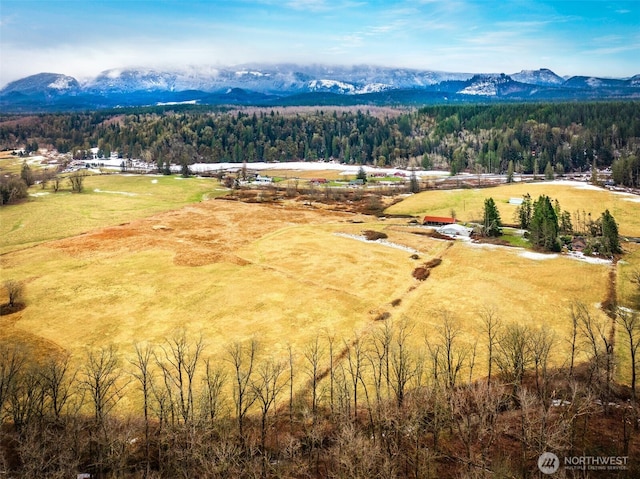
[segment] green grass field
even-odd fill
[[[50,189],[41,189],[37,184],[29,189],[29,200],[20,204],[5,206],[0,212],[0,253],[31,246],[46,241],[77,235],[95,228],[118,224],[165,211],[169,211],[203,199],[226,194],[226,189],[222,188],[216,180],[193,178],[184,179],[176,176],[146,176],[94,175],[85,177],[83,194],[72,194],[67,184],[63,182],[59,191],[55,193]]]

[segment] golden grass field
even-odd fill
[[[224,193],[216,180],[114,175],[86,178],[86,194],[61,193],[30,197],[25,203],[0,209],[0,266],[3,278],[25,282],[26,309],[0,318],[0,338],[28,340],[42,348],[68,351],[80,359],[87,348],[116,344],[124,357],[132,357],[135,342],[146,341],[158,344],[184,329],[191,338],[202,334],[209,355],[219,358],[233,341],[258,338],[266,355],[283,358],[289,345],[300,354],[318,334],[348,340],[368,337],[383,324],[375,319],[386,312],[392,321],[408,321],[414,326],[410,341],[422,349],[426,339],[434,342],[443,310],[449,312],[464,332],[460,344],[477,343],[476,377],[485,374],[486,344],[478,314],[485,307],[494,307],[504,322],[518,322],[552,330],[557,340],[552,353],[555,365],[565,361],[570,327],[568,308],[572,301],[582,301],[597,317],[603,317],[597,306],[606,298],[610,266],[588,263],[560,256],[531,260],[522,249],[437,240],[417,233],[424,230],[409,226],[406,219],[380,219],[295,204],[251,204],[212,198]],[[512,185],[493,189],[426,192],[412,196],[388,209],[392,213],[448,215],[452,207],[461,219],[476,218],[486,196],[494,197],[504,218],[509,216],[508,198],[528,191],[534,198],[542,192],[558,199],[565,210],[594,204],[594,215],[609,204],[623,234],[640,234],[640,205],[608,192],[555,185]],[[368,228],[386,232],[389,242],[418,250],[419,260],[412,259],[410,251],[346,236],[360,234]],[[444,260],[423,283],[411,277],[415,267],[435,256]],[[623,267],[640,267],[640,255],[636,247]],[[630,285],[618,281],[618,292]],[[618,375],[624,381],[624,369]]]
[[[513,223],[516,206],[508,203],[510,198],[520,198],[528,192],[534,201],[541,195],[548,195],[552,200],[557,199],[562,209],[570,212],[573,220],[575,211],[590,213],[594,220],[599,217],[607,208],[619,224],[619,231],[621,235],[640,237],[640,197],[632,195],[613,193],[603,188],[595,188],[585,183],[555,181],[555,182],[515,183],[494,188],[432,191],[414,195],[388,209],[388,214],[411,214],[417,216],[427,214],[437,216],[450,216],[451,210],[455,210],[456,216],[460,221],[477,221],[482,219],[484,198],[493,197],[504,223]]]

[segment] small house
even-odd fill
[[[273,183],[273,179],[270,177],[266,176],[262,176],[258,174],[255,178],[254,181],[255,183],[264,184],[269,184]]]

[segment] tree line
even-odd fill
[[[617,321],[625,328],[625,343],[617,345],[632,354],[630,404],[620,400],[622,388],[615,383],[610,320],[597,316],[583,303],[574,302],[565,314],[569,335],[559,338],[551,330],[502,320],[496,307],[484,307],[473,319],[484,346],[468,339],[460,319],[448,311],[433,312],[437,327],[417,346],[413,338],[421,333],[413,323],[388,319],[366,337],[341,337],[319,333],[297,351],[291,345],[279,356],[255,339],[231,343],[220,354],[210,355],[205,340],[182,331],[158,344],[136,343],[126,361],[113,345],[89,350],[79,359],[60,352],[38,353],[16,342],[0,341],[0,420],[4,438],[0,443],[0,470],[9,477],[70,477],[82,471],[98,477],[336,477],[353,478],[440,477],[526,477],[536,470],[535,462],[542,451],[578,455],[605,452],[609,455],[630,455],[637,434],[636,357],[640,336],[640,316],[627,310],[617,311]],[[599,436],[603,421],[615,431],[613,443],[604,444]],[[560,348],[568,352],[560,367],[554,350]],[[635,463],[625,477],[634,477],[640,471]]]
[[[115,151],[124,158],[139,158],[158,163],[160,169],[165,163],[283,161],[337,160],[342,162],[397,167],[412,165],[429,169],[434,167],[451,169],[452,174],[461,171],[506,173],[512,161],[515,172],[537,174],[550,168],[557,173],[612,167],[617,183],[637,187],[639,174],[640,124],[636,102],[585,103],[520,104],[481,106],[432,106],[413,111],[382,115],[360,110],[344,111],[319,110],[313,113],[283,113],[279,111],[239,112],[151,109],[123,112],[104,112],[42,115],[23,119],[6,116],[0,124],[0,148],[7,149],[38,145],[52,147],[82,159],[90,148],[97,146],[104,157]]]

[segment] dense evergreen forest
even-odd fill
[[[505,173],[511,161],[517,173],[541,173],[550,168],[556,173],[612,167],[617,183],[638,187],[640,166],[640,104],[636,102],[597,102],[589,103],[514,104],[483,106],[432,106],[412,111],[387,109],[371,112],[365,108],[348,110],[258,110],[229,112],[182,107],[165,107],[70,114],[53,114],[25,117],[5,117],[0,119],[0,147],[4,149],[52,147],[81,159],[91,147],[99,147],[101,155],[108,156],[114,151],[124,158],[141,158],[162,165],[166,163],[284,161],[337,160],[341,162],[395,167],[420,166],[425,169],[444,168],[456,173],[461,171]]]

